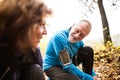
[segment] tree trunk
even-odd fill
[[[103,5],[103,1],[102,3],[103,0],[98,0],[98,8],[99,8],[102,21],[103,30],[104,42],[105,47],[108,41],[112,42],[109,30],[109,26],[106,15]]]

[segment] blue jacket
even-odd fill
[[[65,30],[57,31],[51,38],[49,41],[46,51],[46,52],[43,63],[43,69],[46,70],[55,65],[62,66],[64,70],[79,77],[80,79],[85,80],[93,80],[92,76],[89,75],[85,73],[78,68],[71,62],[72,63],[66,66],[63,66],[60,60],[59,59],[59,51],[65,49],[67,49],[69,53],[71,60],[75,54],[76,55],[77,52],[79,48],[83,47],[84,45],[83,41],[78,42],[74,43],[71,43],[68,41],[69,29],[67,29]]]

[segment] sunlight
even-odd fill
[[[48,30],[46,31],[48,31],[48,35],[46,35],[50,37],[55,31],[69,27],[73,25],[73,23],[83,18],[87,18],[81,13],[86,11],[85,10],[85,9],[83,5],[78,2],[78,0],[55,0],[49,1],[51,0],[45,0],[47,5],[52,8],[53,12],[53,16],[52,19],[49,20],[50,25],[49,26]],[[86,14],[88,15],[87,19],[91,22],[92,26],[93,27],[91,32],[90,33],[85,39],[85,40],[101,38],[103,37],[101,17],[99,11],[98,7],[92,14],[89,14],[89,12]],[[109,5],[107,5],[109,4],[105,5],[106,13],[108,17],[108,20],[110,28],[111,35],[115,35],[115,34],[119,33],[119,30],[117,26],[120,25],[120,23],[115,20],[120,18],[119,14],[120,14],[119,10],[115,11],[115,13],[113,15],[110,14],[110,10],[106,9],[106,7],[107,9]],[[105,1],[104,4],[109,3]],[[116,13],[117,13],[117,15],[115,14]]]
[[[83,5],[81,7],[80,4],[78,3],[78,0],[57,0],[57,1],[56,0],[50,1],[50,0],[45,0],[48,6],[51,7],[53,11],[53,16],[52,18],[51,21],[49,21],[50,22],[50,26],[47,31],[48,31],[48,35],[47,36],[50,37],[56,31],[61,29],[64,29],[73,25],[73,23],[81,19],[84,18],[84,15],[80,13],[84,11],[84,8]],[[94,18],[95,20],[100,20],[100,18],[97,19],[94,16],[96,15],[93,15],[93,16],[89,17],[89,19],[91,23],[92,21],[94,21]],[[89,36],[91,37],[90,39],[95,38],[95,37],[92,36],[92,37],[90,35],[94,35],[95,33],[93,33],[93,31],[91,31],[90,35],[89,34],[87,38],[84,39],[89,39]],[[99,29],[97,29],[98,27],[96,27],[93,29],[95,32],[99,32],[95,30],[99,30]],[[101,32],[102,33],[97,35],[97,37],[100,37],[100,35],[103,33]],[[98,13],[97,14],[98,14]],[[97,22],[97,21],[96,21]],[[98,21],[99,22],[99,21]],[[94,24],[93,24],[94,25]]]
[[[52,35],[55,31],[66,28],[67,27],[71,27],[69,26],[73,25],[73,23],[80,19],[81,15],[81,13],[80,13],[77,0],[55,0],[51,1],[49,0],[45,0],[47,4],[51,9],[52,7],[53,12],[53,16],[51,20],[52,21],[48,21],[50,22],[50,26],[48,30],[48,35]]]

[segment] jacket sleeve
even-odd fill
[[[82,80],[93,80],[93,77],[92,76],[85,73],[79,69],[73,64],[70,64],[66,66],[63,66],[63,69],[68,72],[73,74],[80,78]]]
[[[79,69],[73,64],[72,63],[68,65],[64,66],[61,64],[61,61],[59,61],[60,65],[63,66],[63,69],[68,72],[75,75],[81,79],[82,80],[93,80],[92,76],[85,73]],[[65,40],[63,39],[65,38],[59,35],[58,37],[58,35],[53,38],[51,40],[53,47],[57,56],[59,57],[59,51],[64,49],[67,44]]]

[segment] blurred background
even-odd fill
[[[52,8],[53,12],[53,16],[47,20],[47,28],[48,34],[45,36],[44,36],[39,45],[40,45],[41,51],[43,58],[44,58],[46,47],[50,37],[54,34],[55,31],[63,29],[68,28],[74,24],[74,22],[75,22],[81,19],[87,19],[91,22],[92,26],[92,30],[88,36],[84,39],[83,40],[85,43],[85,45],[89,45],[89,46],[93,47],[94,51],[94,69],[97,75],[97,80],[120,80],[120,32],[119,28],[120,24],[119,20],[120,18],[120,0],[45,0],[47,5]]]
[[[49,39],[54,32],[58,30],[68,28],[74,24],[74,22],[75,22],[81,19],[87,19],[91,22],[92,26],[92,31],[90,33],[84,40],[87,44],[93,46],[91,45],[95,42],[102,44],[100,43],[103,43],[103,30],[101,17],[100,12],[98,6],[98,0],[45,0],[46,4],[53,10],[53,16],[47,20],[47,29],[48,33],[46,37],[45,35],[44,37],[41,41],[40,45],[42,49],[43,52],[43,54],[47,43],[49,40]],[[112,38],[113,43],[118,46],[119,44],[120,46],[120,38],[119,34],[120,34],[119,28],[120,24],[119,20],[120,18],[120,1],[118,0],[104,0],[103,3],[103,7],[104,7],[107,18],[107,19],[109,26],[110,35]],[[91,44],[90,40],[95,41]]]

